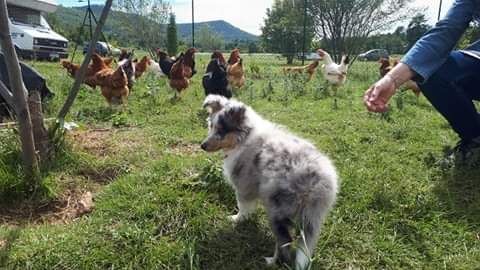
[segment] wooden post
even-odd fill
[[[302,53],[302,65],[306,64],[305,63],[306,54],[305,56],[306,49],[306,36],[307,18],[307,0],[304,0],[304,9],[303,26],[303,36]]]
[[[40,159],[40,163],[43,163],[49,160],[50,146],[50,141],[48,133],[45,127],[42,109],[42,103],[40,93],[39,91],[32,91],[29,96],[28,103],[31,116],[32,127],[35,145],[36,150],[38,151]]]
[[[195,28],[194,23],[195,25],[194,7],[194,0],[192,0],[191,6],[192,16],[192,26],[191,24],[192,30],[192,47],[195,48]]]
[[[40,180],[40,175],[38,162],[36,154],[29,109],[27,105],[26,92],[22,77],[17,55],[13,45],[10,33],[6,0],[0,0],[0,40],[6,63],[9,68],[7,69],[13,97],[12,99],[14,108],[19,126],[20,137],[22,146],[22,156],[26,180],[30,186],[32,193]]]
[[[101,35],[101,31],[105,23],[112,5],[113,0],[107,0],[101,14],[101,16],[89,45],[89,49],[86,55],[78,73],[76,75],[75,81],[65,102],[63,106],[58,115],[59,124],[63,126],[64,120],[75,100],[78,94],[81,85],[84,80],[87,69],[96,43]]]
[[[8,89],[2,81],[0,81],[0,96],[2,96],[8,105],[12,107],[12,109],[14,105],[13,102],[13,96],[9,89]]]
[[[438,13],[437,21],[439,21],[441,17],[442,2],[442,0],[440,0],[439,6]]]

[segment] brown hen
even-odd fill
[[[228,61],[227,60],[228,65],[232,65],[236,63],[240,60],[240,50],[237,48],[236,48],[232,50],[230,55]]]
[[[106,98],[107,102],[111,105],[115,99],[119,99],[122,103],[126,105],[128,103],[127,99],[129,94],[128,81],[126,74],[121,66],[114,70],[110,68],[104,69],[98,72],[89,79],[92,84],[100,86],[102,95]]]
[[[135,63],[135,78],[137,78],[141,77],[144,72],[145,72],[147,68],[150,64],[150,59],[148,56],[144,56],[140,61],[140,62]]]
[[[228,60],[227,73],[227,78],[228,80],[230,85],[237,88],[240,88],[244,85],[245,81],[245,73],[243,67],[243,61],[239,53],[239,49],[234,49],[231,53],[231,54]]]
[[[184,56],[185,74],[185,76],[188,78],[192,78],[194,74],[195,75],[197,71],[195,69],[195,53],[198,51],[194,48],[190,48],[185,52]]]
[[[103,58],[95,52],[92,56],[92,61],[89,65],[86,72],[84,82],[94,89],[96,85],[92,83],[91,77],[95,75],[97,72],[110,67],[113,60],[112,58]],[[80,68],[80,65],[71,62],[67,60],[61,60],[61,64],[67,71],[72,78],[74,79]]]
[[[177,93],[180,94],[189,86],[189,81],[186,75],[186,66],[184,60],[185,60],[183,55],[181,55],[178,60],[174,63],[170,72],[170,79],[169,83],[172,88],[176,90],[175,97],[177,97]]]

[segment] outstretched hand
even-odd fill
[[[387,75],[378,81],[367,90],[364,95],[364,103],[368,110],[372,112],[380,112],[380,113],[388,111],[388,103],[391,98],[396,92],[396,85],[394,80],[391,76]]]

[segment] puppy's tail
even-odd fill
[[[296,254],[295,265],[295,270],[304,270],[308,269],[311,264],[311,260],[313,252],[318,240],[323,222],[331,206],[330,204],[325,204],[325,200],[316,200],[306,205],[302,212],[301,219],[301,237],[299,240],[298,246]]]

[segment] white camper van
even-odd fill
[[[7,5],[9,16],[9,24],[13,42],[20,57],[27,58],[52,59],[68,58],[68,40],[51,29],[44,16],[46,14],[56,11],[57,5],[55,0],[7,0]]]

